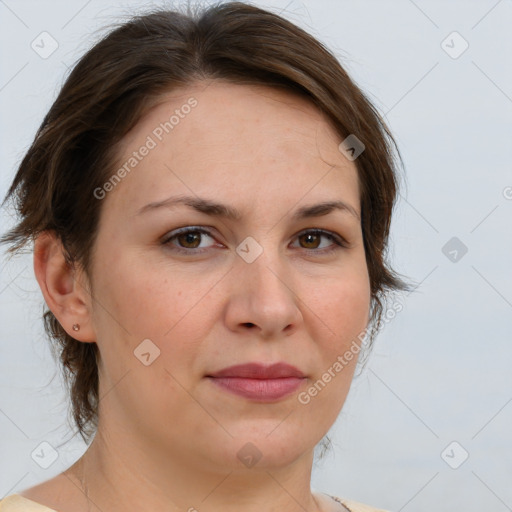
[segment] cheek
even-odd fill
[[[97,294],[105,300],[105,310],[108,304],[111,314],[126,330],[139,336],[155,336],[160,337],[173,328],[177,321],[188,314],[193,314],[194,305],[198,304],[207,291],[215,281],[212,277],[199,278],[191,272],[176,272],[172,266],[168,268],[164,265],[157,266],[144,263],[144,259],[126,258],[117,260],[116,266],[109,271],[103,271],[98,280],[101,284]],[[109,267],[104,265],[105,270]]]
[[[192,365],[200,344],[207,335],[219,314],[214,303],[209,297],[209,291],[214,290],[222,275],[215,272],[204,272],[201,276],[191,268],[179,271],[171,265],[141,263],[144,258],[126,257],[117,259],[116,266],[110,271],[103,270],[96,280],[102,285],[97,291],[98,299],[102,306],[97,308],[99,316],[100,349],[109,360],[116,359],[116,365],[122,363],[130,368],[133,364],[134,352],[143,340],[150,339],[160,351],[158,362],[179,373]],[[103,269],[109,268],[105,263]]]
[[[307,320],[317,327],[311,335],[319,355],[318,371],[312,377],[305,390],[297,396],[300,409],[302,408],[318,420],[317,428],[328,430],[337,417],[344,403],[350,388],[360,351],[361,340],[367,326],[370,304],[370,289],[368,280],[363,273],[330,281],[329,285],[325,286],[309,299],[308,305],[311,309]]]
[[[181,384],[187,387],[200,343],[211,326],[206,314],[214,315],[203,306],[205,295],[218,279],[207,277],[195,281],[195,286],[190,286],[190,281],[195,276],[176,272],[161,265],[157,268],[126,257],[117,259],[112,256],[111,261],[116,261],[115,267],[108,264],[106,259],[96,278],[97,283],[95,307],[95,322],[98,327],[98,343],[101,354],[102,364],[100,380],[107,390],[122,379],[123,386],[116,386],[116,396],[119,404],[127,404],[131,411],[145,410],[151,415],[160,409],[162,415],[170,414],[174,407],[180,408],[191,400]],[[164,403],[170,408],[165,411]],[[149,354],[144,361],[145,354]]]
[[[367,325],[371,300],[369,280],[365,268],[360,272],[348,273],[340,277],[330,279],[313,294],[309,293],[304,295],[306,297],[305,302],[317,316],[316,323],[324,326],[328,335],[322,338],[325,342],[325,349],[340,350],[363,330]]]

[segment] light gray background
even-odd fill
[[[254,2],[279,11],[315,35],[334,51],[354,78],[386,117],[403,153],[407,178],[392,229],[392,261],[398,270],[420,284],[415,293],[398,297],[404,308],[381,332],[365,371],[354,380],[348,400],[331,434],[334,450],[316,465],[312,487],[395,511],[479,512],[512,510],[512,369],[512,279],[510,269],[512,249],[512,35],[512,1],[336,0],[281,1],[273,0]],[[60,473],[81,455],[85,445],[70,436],[66,420],[66,400],[40,322],[43,300],[33,276],[30,254],[9,262],[2,258],[0,290],[1,331],[0,388],[0,498]],[[98,35],[95,30],[149,4],[138,2],[0,0],[0,96],[1,192],[3,197],[17,165],[55,96],[67,70]],[[57,448],[59,457],[47,470],[37,466],[30,454],[43,440]],[[44,60],[30,46],[43,30],[49,32],[60,47]],[[441,249],[454,236],[469,250],[454,263]],[[469,43],[469,48],[455,59],[464,42],[453,35],[442,43],[455,30]],[[2,232],[13,222],[6,211],[2,211]],[[456,469],[449,467],[460,464],[466,451],[470,457]]]

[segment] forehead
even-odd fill
[[[250,130],[252,138],[257,130],[261,130],[260,138],[265,140],[265,134],[280,129],[280,138],[275,142],[284,141],[289,137],[302,137],[301,143],[308,139],[308,145],[305,150],[311,149],[309,145],[316,146],[325,142],[326,137],[335,140],[339,138],[326,115],[321,112],[309,99],[290,90],[255,84],[236,84],[222,80],[211,80],[192,84],[161,96],[131,131],[123,139],[120,146],[120,152],[130,147],[144,135],[150,134],[159,141],[172,133],[176,135],[185,130],[197,140],[234,144]],[[237,136],[234,140],[230,129],[237,132]]]
[[[159,200],[159,193],[174,192],[199,194],[213,192],[219,195],[231,195],[231,201],[246,195],[256,200],[257,194],[288,193],[297,200],[313,188],[318,192],[324,189],[337,189],[353,199],[358,198],[357,170],[353,162],[348,161],[337,149],[341,139],[325,115],[308,100],[290,92],[265,86],[235,84],[222,81],[199,82],[161,97],[158,104],[149,111],[123,140],[119,147],[116,168],[126,167],[126,176],[113,195],[122,196],[116,200],[133,203],[133,209],[150,196],[155,200]]]

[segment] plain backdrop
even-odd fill
[[[382,329],[366,368],[354,380],[347,402],[329,435],[333,443],[328,455],[315,463],[312,487],[398,512],[512,511],[512,342],[512,279],[510,270],[512,248],[512,2],[508,0],[451,1],[373,0],[254,1],[279,12],[314,35],[330,47],[387,120],[398,142],[405,166],[402,190],[392,229],[390,260],[397,270],[419,284],[415,292],[397,297],[404,308]],[[31,255],[27,254],[8,262],[4,256],[1,261],[0,302],[0,497],[50,478],[72,465],[86,446],[72,435],[67,420],[67,399],[41,325],[42,297],[33,275]],[[1,171],[0,192],[4,195],[19,163],[71,66],[101,33],[96,30],[128,14],[162,2],[78,0],[54,1],[0,0],[0,157]],[[56,460],[45,470],[31,456],[44,441],[56,449]],[[42,36],[47,38],[46,51],[55,50],[50,56],[32,49]],[[12,225],[11,212],[2,209],[2,232]]]

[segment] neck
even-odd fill
[[[134,442],[132,438],[128,439],[118,431],[112,436],[99,426],[98,431],[90,447],[73,468],[73,473],[80,481],[85,495],[88,495],[88,510],[95,510],[95,506],[102,510],[113,512],[132,510],[165,510],[175,512],[236,512],[318,512],[322,509],[311,493],[310,486],[313,451],[304,454],[285,467],[240,468],[236,467],[214,468],[182,456],[178,453],[165,453],[148,443]]]

